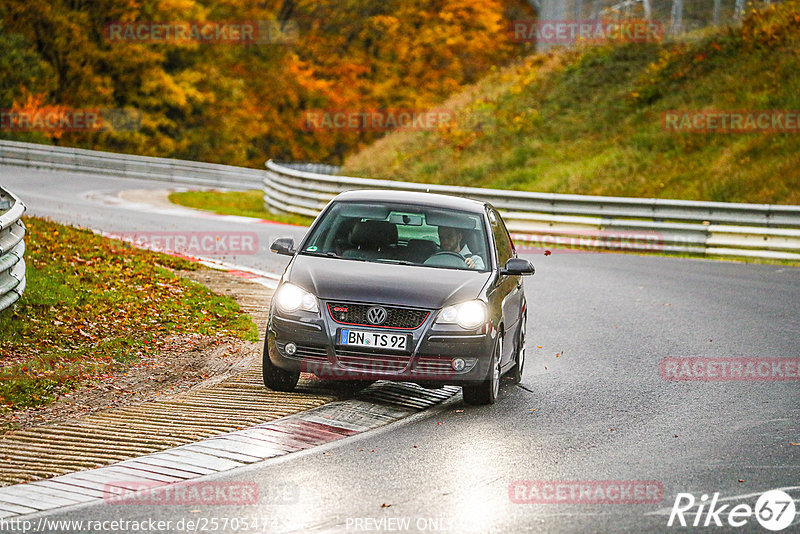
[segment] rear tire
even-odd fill
[[[483,381],[474,385],[466,385],[462,386],[462,394],[465,403],[471,405],[489,405],[495,403],[499,394],[500,372],[500,356],[502,353],[502,333],[497,343],[490,363],[489,376]]]
[[[274,391],[285,392],[289,392],[294,391],[300,376],[300,371],[294,372],[287,371],[276,366],[270,360],[267,344],[266,341],[262,361],[262,371],[263,381],[266,387]]]

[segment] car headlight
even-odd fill
[[[314,295],[294,284],[290,283],[284,283],[277,291],[275,296],[277,307],[282,311],[288,313],[292,313],[302,309],[311,312],[318,312],[317,298]]]
[[[488,315],[486,306],[484,302],[479,300],[471,300],[455,305],[446,307],[442,309],[436,321],[445,324],[457,324],[465,329],[474,329],[483,324],[487,321]]]

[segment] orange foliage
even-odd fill
[[[142,119],[139,127],[132,131],[61,132],[53,136],[60,144],[260,167],[267,158],[340,162],[344,155],[373,140],[383,132],[323,131],[302,132],[298,127],[305,109],[349,110],[391,108],[418,109],[432,107],[466,85],[477,80],[495,64],[507,62],[525,46],[511,44],[507,19],[526,7],[524,0],[273,0],[265,2],[222,0],[212,3],[190,0],[0,0],[0,13],[5,13],[2,31],[23,35],[55,75],[55,88],[48,91],[36,84],[25,89],[57,105],[137,109]],[[112,41],[104,34],[104,27],[111,21],[259,21],[286,28],[284,33],[255,44]]]

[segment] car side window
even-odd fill
[[[514,251],[513,244],[506,228],[499,214],[494,209],[489,209],[488,213],[493,235],[495,239],[498,264],[500,267],[505,266],[506,262],[514,256]]]

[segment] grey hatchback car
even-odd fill
[[[302,371],[327,379],[364,381],[385,380],[415,382],[428,388],[452,384],[462,386],[464,401],[469,404],[492,404],[497,398],[501,376],[507,374],[518,383],[524,370],[527,309],[522,276],[534,273],[534,267],[525,259],[517,258],[513,243],[499,212],[486,202],[426,193],[391,191],[351,191],[336,196],[316,219],[298,246],[288,237],[273,242],[271,251],[292,256],[272,301],[263,358],[263,377],[266,387],[284,392],[294,389]]]

